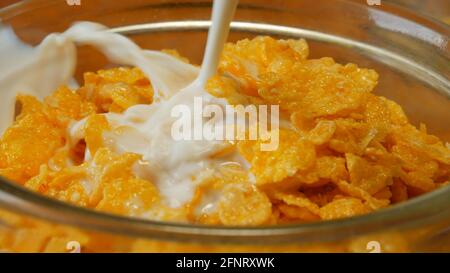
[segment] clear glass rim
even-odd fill
[[[205,241],[213,243],[223,243],[240,244],[245,243],[260,244],[293,243],[295,239],[301,242],[334,240],[371,232],[393,226],[415,225],[419,222],[424,223],[428,220],[450,210],[450,187],[444,187],[402,203],[365,215],[337,220],[288,225],[248,227],[236,227],[197,225],[180,223],[164,222],[120,216],[101,212],[76,206],[37,194],[16,183],[0,178],[0,206],[15,212],[55,222],[103,232],[110,232],[127,236],[131,236],[180,241]]]
[[[155,221],[114,215],[79,207],[40,195],[30,191],[22,186],[0,177],[0,206],[9,210],[42,219],[93,230],[113,233],[125,236],[133,236],[154,239],[181,241],[188,241],[208,243],[243,244],[287,244],[291,243],[335,240],[376,231],[387,227],[399,225],[416,225],[434,217],[438,217],[443,213],[447,213],[450,209],[450,187],[445,187],[396,205],[365,215],[338,220],[289,225],[252,227],[232,227],[197,225]],[[0,10],[0,14],[4,14],[34,1],[32,0],[24,0]],[[432,25],[449,30],[449,26],[426,15],[420,14],[421,18],[426,20]]]

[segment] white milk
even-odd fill
[[[106,31],[105,27],[98,24],[86,22],[78,23],[62,34],[51,34],[36,48],[29,47],[18,40],[9,28],[0,28],[0,87],[3,98],[0,102],[0,134],[13,122],[15,96],[19,93],[30,94],[42,99],[63,84],[67,84],[73,76],[76,65],[76,45],[91,45],[98,49],[113,63],[139,67],[150,79],[155,92],[154,104],[148,105],[137,105],[120,114],[105,114],[111,125],[113,130],[104,134],[105,144],[117,153],[132,152],[142,155],[142,160],[134,166],[135,174],[156,184],[169,206],[179,207],[191,200],[196,188],[196,176],[219,165],[228,162],[237,162],[246,167],[245,161],[236,154],[226,157],[212,160],[210,156],[224,148],[225,143],[217,141],[175,141],[171,135],[171,127],[175,120],[171,115],[171,111],[174,106],[181,104],[193,107],[194,97],[202,97],[204,102],[224,106],[226,102],[211,96],[204,89],[206,81],[216,73],[221,53],[229,31],[229,25],[233,16],[238,0],[214,0],[213,24],[210,30],[204,61],[200,70],[169,55],[156,51],[143,50],[126,37]],[[72,144],[85,137],[83,131],[85,119],[73,124],[69,130]],[[86,160],[90,160],[90,155],[86,152]],[[210,198],[212,203],[217,198]]]

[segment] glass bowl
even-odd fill
[[[0,179],[0,249],[16,252],[199,252],[384,252],[450,251],[450,187],[443,188],[401,204],[367,215],[341,220],[294,225],[249,228],[200,226],[133,219],[83,209],[37,195],[14,183]],[[362,0],[279,0],[241,0],[229,39],[231,41],[263,34],[276,37],[307,38],[313,57],[331,56],[341,63],[350,62],[377,70],[381,77],[376,92],[401,104],[413,124],[426,123],[430,132],[450,142],[450,29],[448,25],[398,5],[394,1],[382,0],[380,6],[371,6]],[[152,1],[148,0],[110,1],[106,0],[81,0],[79,5],[67,5],[78,1],[45,0],[28,0],[0,9],[0,17],[4,24],[10,24],[22,40],[36,46],[50,32],[62,32],[74,22],[84,20],[95,21],[111,27],[113,31],[127,35],[144,48],[155,49],[173,48],[196,63],[200,63],[208,29],[211,7],[211,1],[177,0]],[[92,48],[81,47],[78,54],[77,78],[81,79],[82,72],[95,70],[108,66],[107,60]]]

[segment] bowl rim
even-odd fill
[[[212,243],[241,244],[271,244],[299,242],[328,241],[364,234],[388,227],[413,226],[418,222],[425,224],[443,215],[449,216],[450,211],[450,187],[444,187],[402,203],[398,204],[364,215],[348,218],[299,224],[270,226],[242,227],[213,226],[159,221],[127,217],[93,210],[77,206],[41,195],[35,193],[14,182],[10,182],[0,177],[0,204],[11,211],[49,221],[104,232],[156,239],[183,241],[204,241]]]
[[[299,224],[271,226],[245,227],[232,227],[199,225],[158,221],[120,216],[79,207],[37,194],[16,183],[12,182],[0,177],[0,209],[6,208],[11,211],[54,222],[102,232],[108,232],[125,236],[145,237],[149,239],[196,242],[230,244],[284,244],[305,242],[338,240],[394,226],[415,226],[418,222],[425,223],[439,217],[450,213],[450,187],[442,187],[434,191],[401,203],[365,215],[342,219]],[[449,26],[425,14],[412,14],[426,20],[431,24],[450,31]],[[0,9],[0,14],[3,14],[32,2],[34,0],[25,0]],[[398,9],[409,10],[404,7],[398,5]],[[397,6],[388,0],[389,5]]]

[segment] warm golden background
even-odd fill
[[[402,5],[413,7],[413,8],[429,14],[450,24],[450,0],[390,0],[390,2],[397,2]],[[20,2],[19,0],[0,0],[0,8],[15,3]],[[359,0],[364,1],[366,0]],[[63,1],[65,0],[60,0]]]

